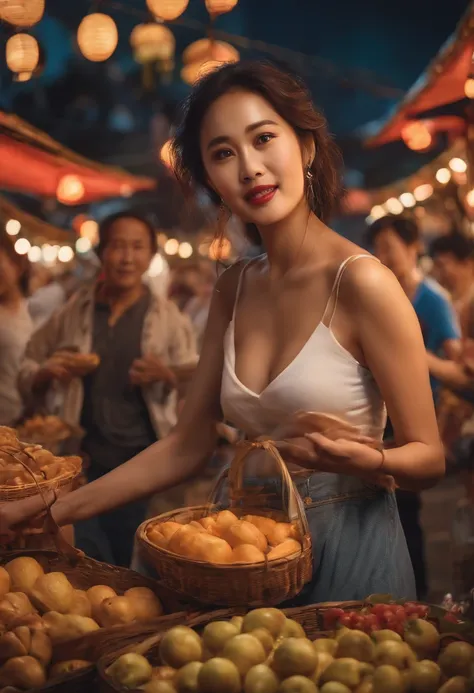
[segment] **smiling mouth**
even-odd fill
[[[245,196],[246,201],[252,204],[256,205],[264,204],[268,202],[272,199],[278,188],[278,186],[260,186],[248,192]]]

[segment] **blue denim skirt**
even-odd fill
[[[328,601],[360,600],[372,594],[389,594],[396,598],[416,599],[414,574],[398,512],[395,494],[384,489],[367,484],[354,477],[325,473],[317,473],[296,484],[305,508],[313,545],[313,576],[298,597],[284,606],[302,605]],[[157,577],[142,561],[136,551],[131,567],[150,576]],[[279,482],[268,483],[269,497],[278,495]]]

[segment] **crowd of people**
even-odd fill
[[[77,545],[95,558],[126,566],[132,559],[134,531],[149,511],[148,496],[170,497],[177,485],[203,474],[220,434],[233,438],[221,423],[230,423],[238,435],[254,438],[281,436],[285,461],[307,472],[294,478],[304,499],[313,540],[315,573],[301,600],[312,601],[359,599],[377,591],[407,598],[425,597],[428,589],[420,517],[420,492],[443,477],[445,455],[454,471],[462,458],[464,479],[470,480],[470,445],[465,443],[474,414],[474,248],[472,240],[457,232],[436,239],[430,249],[434,271],[426,277],[420,268],[423,242],[414,218],[388,216],[373,222],[366,236],[371,255],[327,228],[338,195],[337,152],[302,83],[270,65],[237,63],[210,74],[193,91],[173,145],[176,173],[182,182],[203,186],[224,215],[228,212],[257,227],[266,254],[237,263],[217,279],[216,269],[207,263],[185,263],[172,276],[167,297],[155,295],[143,279],[157,250],[156,233],[148,221],[129,210],[101,222],[97,252],[101,265],[100,275],[72,291],[69,282],[51,302],[51,314],[35,324],[35,294],[28,300],[28,268],[5,235],[0,244],[0,311],[6,315],[0,324],[0,424],[12,425],[31,413],[51,412],[84,429],[81,445],[88,485],[58,500],[52,511],[59,524],[75,524]],[[343,417],[358,433],[334,439],[318,430],[302,436],[292,428],[292,415],[301,409]],[[35,497],[0,509],[0,533],[39,512]],[[83,378],[72,377],[63,354],[71,350],[98,354],[99,366]],[[396,494],[386,489],[387,478],[398,487]]]

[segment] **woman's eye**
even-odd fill
[[[222,150],[218,150],[214,153],[213,158],[216,160],[222,160],[227,158],[232,155],[232,152],[228,149],[220,149]]]
[[[263,133],[257,137],[257,143],[260,144],[265,144],[267,143],[274,138],[274,135],[273,135],[269,133]]]

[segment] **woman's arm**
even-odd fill
[[[68,524],[97,515],[138,499],[166,489],[196,474],[207,461],[213,450],[216,438],[216,424],[220,417],[220,390],[223,361],[223,338],[231,316],[232,307],[240,266],[234,266],[221,277],[217,284],[213,298],[199,365],[187,395],[186,402],[177,425],[170,435],[103,477],[73,492],[60,497],[53,507],[53,516],[60,525]],[[42,503],[38,497],[0,506],[0,534],[19,522],[23,521],[42,510]]]
[[[386,404],[395,434],[396,447],[385,452],[384,472],[394,476],[400,487],[417,491],[430,486],[444,475],[445,465],[444,454],[439,435],[430,383],[425,349],[418,319],[399,283],[390,271],[381,265],[364,261],[351,265],[341,285],[341,297],[344,304],[355,317],[359,339],[367,364],[379,387]]]

